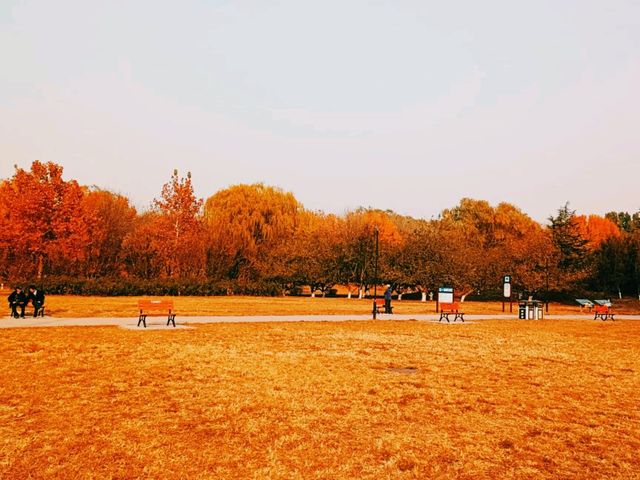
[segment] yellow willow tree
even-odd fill
[[[204,215],[209,235],[209,274],[214,277],[237,280],[241,283],[278,277],[279,281],[287,284],[286,258],[282,257],[286,255],[288,243],[292,241],[296,228],[301,207],[293,195],[280,189],[259,184],[233,186],[218,192],[205,201]]]

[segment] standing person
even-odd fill
[[[35,288],[35,286],[29,286],[29,292],[28,301],[31,301],[34,308],[34,317],[37,317],[39,310],[43,307],[45,299],[44,292]]]
[[[392,312],[391,300],[392,298],[392,290],[391,285],[387,284],[386,287],[387,287],[384,293],[385,307],[385,313],[387,313],[391,314]]]
[[[23,292],[21,287],[17,286],[14,290],[8,297],[8,301],[10,306],[12,310],[12,316],[15,318],[24,318],[25,308],[28,301],[25,293]],[[18,313],[18,308],[20,308],[20,316]]]

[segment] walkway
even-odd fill
[[[371,321],[373,317],[369,314],[363,315],[299,315],[277,316],[189,316],[177,317],[176,322],[178,326],[182,325],[222,323],[255,323],[278,322],[332,322],[355,321]],[[70,318],[49,317],[39,318],[28,317],[23,319],[6,317],[0,319],[0,328],[51,327],[74,326],[119,326],[125,328],[135,328],[139,319],[132,317],[108,317]],[[439,316],[435,314],[416,314],[412,315],[392,314],[379,314],[378,321],[401,320],[411,320],[426,321],[438,323]],[[517,320],[517,314],[489,314],[485,315],[464,315],[467,323],[479,320]],[[594,321],[593,315],[548,315],[544,319],[555,320],[585,320]],[[161,328],[173,329],[174,327],[165,327],[166,320],[161,317],[149,317],[147,321],[148,329],[155,330]],[[640,320],[640,315],[616,315],[616,320]],[[448,325],[461,325],[461,322],[453,322]],[[447,324],[443,320],[442,324]]]

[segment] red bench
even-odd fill
[[[161,316],[167,315],[167,327],[171,322],[175,328],[175,318],[176,314],[173,311],[173,300],[138,300],[139,316],[138,327],[141,322],[146,329],[146,319],[148,315]]]
[[[439,305],[440,311],[440,315],[439,322],[445,319],[449,323],[450,323],[449,319],[449,315],[454,315],[454,323],[458,318],[464,323],[464,312],[461,311],[458,302],[451,303],[440,303]]]
[[[611,307],[606,305],[597,305],[593,308],[595,309],[595,313],[594,320],[600,318],[604,321],[605,321],[610,318],[613,322],[614,320],[614,314],[611,310]]]
[[[374,307],[377,314],[381,314],[386,313],[385,310],[385,300],[383,299],[376,299],[374,303]],[[393,306],[391,306],[390,309],[391,311],[388,313],[393,313]]]

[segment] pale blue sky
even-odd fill
[[[512,202],[541,222],[567,201],[581,214],[640,209],[640,92],[640,2],[634,1],[361,1],[179,1],[0,0],[0,178],[12,176],[14,163],[26,168],[34,158],[63,164],[67,177],[127,194],[138,207],[148,206],[176,167],[183,174],[191,170],[197,195],[205,198],[228,185],[261,181],[291,191],[308,208],[340,213],[359,206],[372,206],[428,219],[466,197]]]

